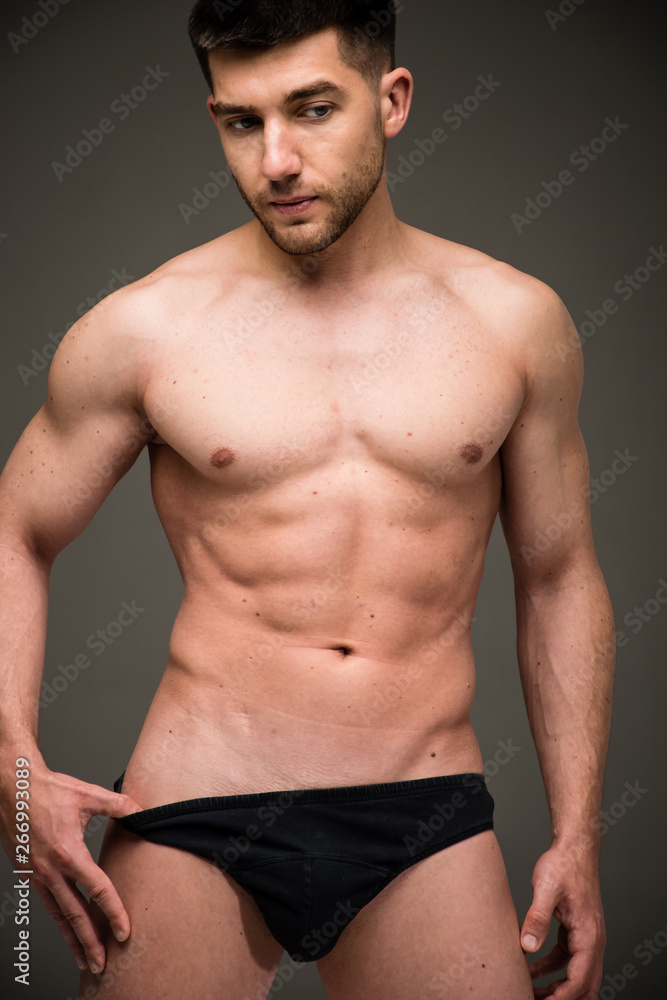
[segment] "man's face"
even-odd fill
[[[210,53],[214,92],[208,103],[219,129],[226,158],[242,196],[273,242],[288,254],[315,254],[339,239],[355,221],[376,190],[383,176],[386,146],[379,95],[372,94],[360,74],[340,61],[337,33],[332,28],[263,52],[220,50]]]

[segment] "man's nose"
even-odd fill
[[[266,123],[264,131],[264,147],[262,163],[262,173],[269,180],[277,182],[289,176],[299,175],[302,170],[301,156],[296,137],[286,124],[278,122]]]

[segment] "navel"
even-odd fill
[[[459,452],[460,456],[469,464],[474,464],[480,461],[483,455],[483,451],[481,447],[475,443],[468,443],[460,447]]]
[[[211,457],[210,462],[214,468],[224,468],[232,464],[235,460],[235,454],[231,449],[223,448],[215,451]]]

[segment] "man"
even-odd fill
[[[588,465],[577,421],[582,358],[571,350],[573,324],[558,296],[541,282],[483,254],[401,224],[392,210],[385,175],[386,144],[406,123],[414,85],[409,71],[393,66],[394,9],[356,2],[200,2],[191,15],[190,34],[212,92],[207,104],[238,187],[256,217],[245,226],[181,256],[101,303],[66,334],[52,362],[46,401],[18,441],[0,480],[2,548],[2,826],[4,847],[15,854],[15,761],[29,760],[32,880],[82,967],[81,996],[249,998],[266,994],[285,947],[295,961],[316,961],[330,1000],[416,1000],[420,997],[592,1000],[600,984],[604,933],[598,877],[600,799],[611,704],[613,614],[594,551],[587,505]],[[49,572],[57,553],[80,533],[147,443],[155,503],[185,583],[184,599],[171,635],[169,662],[125,774],[113,792],[47,770],[37,746],[37,709],[43,657]],[[492,825],[493,802],[484,785],[481,754],[469,718],[475,684],[469,631],[488,540],[499,509],[516,580],[520,673],[552,815],[553,843],[535,865],[533,903],[520,929]],[[98,868],[86,850],[82,833],[93,814],[111,816]],[[554,913],[560,923],[558,946],[530,968],[525,956],[542,948]],[[565,977],[533,993],[531,978],[561,971]]]

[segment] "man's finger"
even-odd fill
[[[555,984],[551,984],[551,989],[556,1000],[579,1000],[586,996],[592,995],[595,976],[592,969],[592,955],[579,953],[571,959],[568,969],[566,980],[561,980]]]
[[[88,894],[91,900],[102,912],[109,921],[113,933],[117,940],[122,941],[126,940],[130,933],[130,922],[129,917],[120,897],[110,878],[91,860],[90,865],[78,872],[76,877],[78,881]]]
[[[54,879],[48,887],[53,896],[61,914],[69,923],[74,934],[83,948],[88,966],[93,973],[101,972],[106,962],[106,955],[105,950],[87,907],[85,899],[75,886],[65,879],[60,877]]]
[[[564,984],[567,980],[558,980],[546,987],[534,988],[534,1000],[551,1000],[554,995],[554,990],[558,987]]]
[[[566,967],[570,956],[557,944],[548,955],[529,965],[529,971],[533,979],[548,975],[554,972],[560,971]]]
[[[56,923],[64,939],[68,945],[81,972],[89,968],[85,956],[84,951],[69,922],[64,916],[52,894],[47,887],[36,881],[31,881],[31,887],[35,889],[42,900],[48,912]]]
[[[127,794],[112,792],[100,786],[90,786],[90,792],[86,804],[86,811],[93,815],[103,815],[114,818],[119,818],[142,810],[144,809]]]

